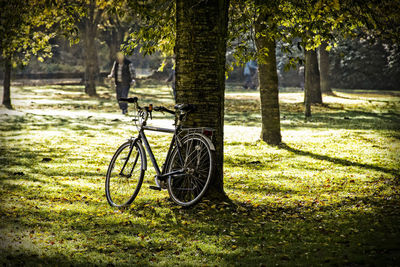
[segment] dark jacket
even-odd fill
[[[127,59],[124,59],[124,61],[122,69],[122,80],[121,84],[124,86],[129,86],[131,83],[132,79],[130,71],[129,66],[131,63],[132,62]],[[114,76],[116,84],[118,80],[117,74],[118,76],[118,72],[119,64],[117,60],[115,64],[115,67]]]

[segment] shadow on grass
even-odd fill
[[[399,174],[399,170],[391,169],[369,164],[359,163],[351,161],[344,159],[335,158],[328,156],[324,155],[320,155],[312,152],[304,151],[294,148],[291,147],[284,143],[280,145],[280,148],[284,149],[295,154],[303,156],[308,156],[318,160],[327,161],[344,166],[355,166],[366,169],[378,171],[390,174],[397,176]]]
[[[293,200],[285,204],[273,202],[256,206],[248,202],[236,202],[234,206],[203,201],[192,209],[181,209],[167,199],[156,198],[149,200],[142,192],[130,208],[115,211],[104,202],[92,201],[89,196],[100,194],[93,189],[82,192],[77,184],[54,184],[62,187],[64,191],[82,194],[82,200],[69,199],[69,195],[58,195],[54,188],[42,191],[27,190],[27,186],[22,183],[6,185],[0,183],[1,189],[17,200],[7,203],[14,206],[0,206],[1,228],[11,227],[10,233],[17,230],[26,233],[19,239],[32,245],[25,247],[6,236],[1,236],[0,262],[4,264],[31,265],[41,264],[58,265],[166,265],[277,265],[394,265],[399,259],[400,212],[398,197],[391,200],[371,196],[348,198],[338,203],[326,204],[315,202],[307,204]],[[23,166],[28,169],[28,174],[22,177],[17,175],[14,179],[33,181],[30,172],[47,176],[56,175],[56,171],[37,167],[49,151],[32,151],[15,148],[6,155],[6,165]],[[299,155],[308,156],[348,166],[356,166],[391,173],[395,170],[333,158],[299,150],[284,145],[282,148]],[[293,197],[298,193],[284,188],[269,188],[264,192],[277,199],[283,192]],[[78,170],[65,174],[89,176],[93,173],[82,173]],[[251,187],[237,190],[256,192],[261,188]],[[58,162],[66,155],[60,154],[51,161]],[[46,237],[40,237],[46,232],[53,233]],[[36,180],[45,186],[45,180]],[[28,200],[21,199],[20,195],[26,196]],[[249,167],[260,163],[250,163]]]
[[[309,122],[304,122],[304,115],[300,113],[282,113],[284,120],[281,124],[282,128],[292,129],[299,128],[324,129],[333,129],[356,130],[400,130],[400,120],[397,114],[389,112],[385,113],[380,113],[356,111],[344,111],[332,113],[328,113],[314,112]]]
[[[314,204],[307,206],[282,207],[272,204],[255,207],[246,203],[237,202],[237,207],[222,204],[215,206],[208,202],[203,202],[191,209],[181,209],[167,200],[148,202],[138,199],[133,207],[100,217],[85,214],[76,210],[64,211],[59,214],[41,210],[29,210],[26,215],[35,217],[35,221],[44,222],[38,227],[43,230],[60,220],[69,219],[60,223],[61,228],[53,239],[55,246],[44,240],[42,244],[36,244],[49,250],[57,246],[52,255],[44,254],[39,257],[35,251],[24,249],[17,251],[1,251],[7,257],[2,262],[27,264],[44,263],[72,264],[155,265],[255,265],[263,264],[269,266],[278,264],[282,265],[394,265],[399,259],[399,220],[400,216],[398,202],[366,197],[349,199],[334,205],[324,205]],[[38,226],[20,218],[12,217],[3,218],[5,223],[9,223],[28,231]],[[352,211],[352,207],[360,204],[370,208],[368,213],[361,210]],[[83,255],[75,257],[81,250]],[[119,214],[126,215],[122,220]],[[61,249],[65,243],[67,249]]]
[[[281,128],[286,129],[304,128],[333,129],[360,130],[380,129],[378,130],[400,130],[400,123],[399,114],[392,112],[386,112],[380,113],[349,110],[345,110],[333,107],[332,109],[337,110],[335,113],[329,112],[313,112],[311,119],[308,123],[304,122],[304,116],[303,111],[295,112],[281,111]],[[226,111],[225,122],[232,125],[260,126],[261,122],[261,118],[258,112],[236,112]]]

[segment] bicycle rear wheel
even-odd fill
[[[110,205],[116,207],[121,207],[130,205],[138,194],[142,184],[145,171],[143,165],[145,155],[142,146],[138,143],[133,144],[129,141],[120,146],[115,153],[109,165],[106,176],[105,189],[107,200]]]
[[[197,204],[206,192],[211,180],[213,171],[213,154],[205,138],[207,138],[199,134],[194,134],[185,137],[181,142],[182,146],[178,152],[178,147],[175,147],[172,151],[168,169],[168,172],[179,170],[184,170],[184,174],[173,175],[168,178],[167,185],[169,194],[171,198],[176,204],[187,207]],[[180,160],[179,151],[183,159]]]

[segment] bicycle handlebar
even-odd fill
[[[152,110],[157,111],[171,113],[169,114],[175,115],[176,113],[176,111],[171,110],[165,107],[161,106],[152,107],[152,105],[151,103],[149,107],[145,107],[146,111],[150,112],[150,114]],[[191,112],[196,110],[194,105],[189,104],[177,104],[176,106],[175,104],[175,109],[186,113]],[[136,97],[132,97],[134,98],[119,98],[118,101],[121,101],[131,103],[135,103],[137,108],[139,109],[143,109],[143,107],[138,106],[138,98]]]
[[[166,108],[166,107],[161,106],[157,106],[152,109],[155,111],[166,112],[171,114],[174,115],[177,113],[173,111]]]

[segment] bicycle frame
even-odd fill
[[[213,145],[214,129],[205,127],[183,127],[189,113],[196,111],[196,107],[190,104],[180,104],[175,106],[175,111],[162,106],[155,106],[151,105],[139,107],[137,97],[132,98],[122,98],[118,100],[136,104],[137,115],[133,120],[138,130],[137,134],[133,135],[117,149],[112,158],[106,174],[105,190],[108,203],[114,207],[121,207],[130,205],[137,196],[142,186],[149,158],[156,172],[155,179],[155,186],[149,185],[150,190],[158,190],[167,189],[172,201],[181,206],[186,207],[192,206],[199,202],[206,192],[211,183],[215,166],[215,146]],[[159,166],[146,135],[146,130],[172,134],[170,145],[164,160],[163,166]],[[147,126],[147,120],[152,118],[152,111],[167,113],[175,116],[174,127],[166,128]],[[132,184],[135,188],[132,194],[125,189],[131,190]]]
[[[184,174],[184,169],[180,170],[176,170],[172,172],[165,173],[170,154],[174,146],[178,147],[178,152],[179,158],[183,166],[183,160],[182,155],[180,151],[180,146],[177,140],[177,133],[180,129],[172,129],[164,128],[149,126],[143,126],[139,131],[139,135],[134,142],[141,141],[145,149],[149,156],[151,162],[156,172],[157,179],[162,180],[160,181],[167,179],[169,176],[174,175]],[[156,160],[150,145],[144,132],[146,130],[158,132],[169,133],[173,133],[173,135],[162,170],[160,170],[159,166]],[[131,150],[134,147],[132,146]]]
[[[186,173],[186,169],[177,170],[167,173],[166,172],[171,154],[174,147],[176,147],[181,166],[185,166],[181,150],[181,146],[179,140],[179,136],[182,130],[189,130],[192,128],[182,129],[181,123],[185,118],[186,114],[180,113],[176,118],[175,125],[177,126],[173,129],[150,126],[145,125],[149,115],[151,119],[152,104],[150,107],[140,108],[137,103],[137,98],[135,102],[137,109],[145,112],[140,115],[144,119],[138,128],[139,134],[137,138],[131,138],[132,142],[128,156],[129,159],[133,148],[136,142],[140,142],[141,145],[144,145],[144,149],[143,153],[147,152],[154,168],[156,172],[156,178],[161,181],[165,180],[170,177]],[[161,171],[151,148],[146,136],[144,132],[146,130],[168,133],[172,133],[173,135],[165,161]],[[206,137],[205,138],[211,150],[216,150],[211,140]],[[202,129],[212,133],[213,129],[207,128],[202,128]],[[126,161],[121,171],[121,175],[126,166],[127,162]],[[147,168],[147,164],[145,162],[144,170],[148,169]],[[137,159],[136,157],[134,166],[136,165]],[[132,168],[130,175],[131,175],[133,170]]]

